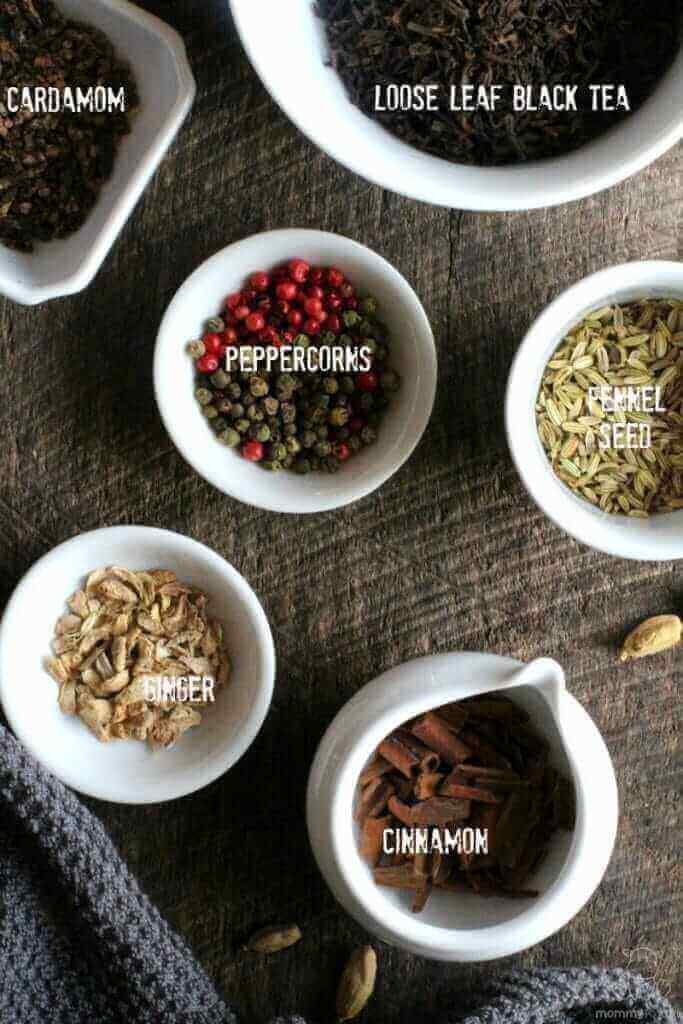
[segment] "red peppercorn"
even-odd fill
[[[228,346],[222,343],[219,347],[218,351],[216,354],[219,360],[223,360],[226,354]]]
[[[320,319],[324,311],[322,301],[318,298],[308,298],[304,304],[304,309],[307,315],[312,318],[317,320]]]
[[[345,461],[349,458],[351,453],[349,446],[345,443],[341,442],[334,446],[334,453],[340,461]]]
[[[258,333],[264,329],[266,322],[264,316],[259,312],[252,312],[247,317],[245,321],[248,330],[254,333]]]
[[[268,296],[260,298],[257,304],[258,308],[265,314],[269,313],[272,308],[272,299]]]
[[[304,316],[299,310],[295,309],[291,309],[287,315],[287,319],[290,325],[295,328],[299,328],[303,322]]]
[[[241,450],[243,457],[249,461],[258,462],[263,459],[264,451],[263,443],[253,440],[243,444]]]
[[[218,355],[222,342],[221,336],[217,333],[208,333],[203,337],[204,351],[210,355]]]
[[[279,300],[276,304],[276,312],[281,316],[286,317],[290,311],[291,307],[289,302],[283,300]]]
[[[298,290],[296,284],[292,281],[287,280],[279,283],[276,288],[276,295],[279,300],[291,302],[296,298]]]
[[[320,284],[323,280],[324,276],[324,272],[322,268],[317,267],[312,269],[309,275],[309,281],[313,284]]]
[[[324,289],[318,285],[313,285],[307,289],[307,296],[310,298],[316,298],[322,300],[325,294]]]
[[[201,373],[210,374],[215,372],[219,367],[219,359],[214,355],[206,354],[198,359],[196,364],[198,369]]]
[[[341,271],[336,268],[329,268],[327,272],[327,279],[330,285],[334,288],[339,288],[344,284],[345,280],[344,276]]]
[[[324,322],[324,329],[336,334],[340,333],[342,329],[342,324],[340,318],[335,314],[330,314]]]
[[[270,343],[273,347],[278,348],[282,347],[283,342],[280,336],[276,332],[270,336]]]
[[[223,333],[223,339],[226,346],[230,347],[235,345],[238,336],[236,330],[232,327],[228,327]]]
[[[242,303],[242,296],[241,292],[237,292],[227,296],[224,304],[224,308],[234,311],[234,309]]]
[[[283,341],[287,344],[290,345],[294,342],[295,338],[295,334],[291,331],[288,330],[283,332],[282,337]]]
[[[310,318],[305,322],[303,330],[305,334],[312,336],[320,333],[322,325],[320,321],[312,318]]]
[[[269,289],[271,282],[270,275],[265,272],[261,271],[260,272],[256,272],[251,275],[250,280],[251,287],[258,292],[265,292]]]
[[[289,271],[292,278],[297,283],[302,284],[308,277],[311,267],[307,262],[301,259],[291,259],[288,264]]]
[[[358,307],[358,299],[354,296],[345,300],[344,305],[345,309],[350,310],[356,310]]]
[[[359,389],[364,392],[372,392],[376,391],[379,385],[379,379],[377,374],[373,371],[369,371],[364,373],[359,373],[356,378],[356,382]]]
[[[257,293],[253,288],[249,288],[244,290],[242,294],[244,304],[250,304],[254,303],[257,298]]]
[[[359,416],[354,416],[349,420],[348,425],[349,429],[354,433],[360,432],[365,425],[365,421],[363,417]]]
[[[336,311],[340,309],[343,303],[343,301],[339,293],[330,290],[325,297],[325,306],[331,311]]]
[[[244,304],[240,304],[233,310],[236,320],[241,321],[246,319],[251,313],[250,307]]]

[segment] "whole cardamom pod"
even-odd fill
[[[267,927],[254,934],[246,944],[246,949],[253,952],[269,954],[275,953],[285,949],[295,944],[303,937],[298,925],[279,925]]]
[[[681,641],[683,634],[683,623],[677,615],[670,614],[652,617],[643,622],[628,634],[622,646],[619,657],[622,662],[647,656],[665,651],[678,645]]]
[[[377,958],[374,949],[369,945],[358,949],[353,952],[344,970],[338,989],[336,1003],[336,1009],[339,1020],[344,1021],[350,1020],[358,1016],[364,1008],[374,991],[377,971]]]

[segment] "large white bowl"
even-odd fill
[[[660,261],[643,261],[608,268],[581,281],[559,296],[533,324],[519,348],[509,375],[506,398],[506,429],[510,451],[524,485],[540,507],[557,525],[579,541],[606,553],[626,558],[653,561],[683,558],[683,510],[653,516],[646,520],[606,513],[573,494],[555,475],[538,436],[535,413],[535,406],[543,372],[548,360],[568,331],[589,312],[611,303],[623,303],[650,296],[683,298],[683,263]]]
[[[394,137],[352,105],[336,72],[326,65],[328,53],[323,23],[315,15],[312,0],[290,0],[286,3],[275,3],[271,0],[230,0],[232,12],[245,49],[267,89],[301,131],[332,157],[356,173],[381,186],[425,202],[461,209],[500,211],[530,209],[573,201],[615,184],[649,164],[683,137],[683,50],[651,99],[635,114],[609,134],[572,154],[551,160],[501,168],[479,168],[457,165],[418,151]]]
[[[132,804],[152,803],[180,797],[208,785],[235,764],[254,740],[269,709],[274,685],[275,657],[271,631],[259,601],[242,576],[217,554],[195,540],[164,530],[134,525],[95,530],[63,543],[41,558],[20,581],[6,608],[0,627],[0,701],[12,731],[31,753],[66,784],[83,793],[109,801]],[[55,623],[66,608],[65,602],[93,569],[113,564],[133,569],[167,568],[176,572],[179,578],[198,586],[209,596],[211,612],[223,623],[232,665],[231,680],[206,711],[201,725],[185,734],[172,749],[154,752],[143,742],[114,740],[105,744],[98,741],[79,718],[68,717],[58,709],[56,684],[44,669],[44,659],[50,655]]]
[[[366,929],[384,941],[430,959],[461,962],[490,960],[513,954],[538,943],[565,925],[583,906],[599,884],[609,862],[617,831],[618,800],[615,776],[608,752],[590,716],[566,689],[562,668],[550,659],[540,659],[525,666],[513,659],[478,653],[452,653],[417,659],[387,672],[363,688],[340,711],[322,739],[308,780],[307,811],[309,836],[317,863],[336,898]],[[528,884],[540,890],[538,898],[512,899],[434,891],[421,915],[413,914],[407,893],[376,886],[369,868],[360,856],[353,812],[359,775],[379,743],[405,721],[445,703],[495,690],[506,690],[530,715],[532,724],[549,741],[552,764],[574,783],[577,811],[574,832],[555,833],[547,857]]]
[[[85,288],[96,274],[191,108],[196,88],[181,37],[162,21],[125,0],[59,0],[59,8],[69,17],[97,27],[108,36],[120,56],[130,62],[138,87],[141,108],[134,118],[131,133],[122,140],[112,174],[83,226],[67,239],[37,244],[34,253],[18,253],[0,244],[0,293],[22,304],[31,305],[78,292]]]
[[[221,491],[249,504],[278,512],[309,513],[337,508],[361,498],[380,486],[408,459],[423,434],[430,417],[435,396],[437,369],[435,346],[429,322],[417,295],[399,272],[378,254],[354,241],[338,235],[310,230],[286,229],[256,235],[225,248],[200,266],[178,290],[162,322],[157,339],[154,363],[154,381],[157,403],[166,428],[177,449],[194,469]],[[375,443],[350,459],[337,474],[311,473],[304,477],[291,472],[270,473],[218,443],[195,399],[194,367],[186,351],[187,341],[201,336],[206,319],[219,313],[226,295],[241,288],[251,271],[271,268],[297,255],[319,265],[340,267],[361,293],[374,295],[380,303],[380,315],[391,331],[391,362],[402,378],[402,388],[394,396]]]

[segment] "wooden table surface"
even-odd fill
[[[334,714],[360,686],[391,666],[422,654],[457,649],[486,650],[519,657],[554,656],[565,666],[570,688],[594,717],[612,753],[620,786],[622,809],[617,846],[604,882],[586,908],[559,933],[507,965],[642,964],[641,946],[650,949],[658,979],[673,991],[681,954],[675,947],[677,859],[674,714],[683,658],[676,652],[634,665],[617,665],[616,649],[625,630],[646,615],[683,608],[683,590],[675,564],[631,563],[595,553],[565,537],[527,498],[508,456],[502,425],[503,392],[510,361],[530,321],[559,291],[595,269],[634,258],[683,258],[683,149],[677,148],[631,181],[580,203],[526,214],[478,215],[432,208],[383,191],[352,175],[311,146],[270,101],[238,45],[223,0],[152,0],[144,5],[175,25],[185,37],[200,89],[193,114],[93,284],[82,295],[30,310],[0,299],[0,565],[4,598],[27,568],[52,546],[86,529],[121,523],[155,524],[193,536],[227,557],[259,593],[274,629],[279,667],[272,711],[258,740],[232,772],[199,794],[156,808],[121,807],[91,802],[150,896],[187,940],[223,992],[254,1022],[288,1009],[325,1021],[344,956],[365,934],[335,903],[313,862],[304,827],[304,788],[315,747]],[[175,452],[160,422],[152,392],[152,351],[159,321],[176,288],[200,262],[226,244],[258,231],[284,226],[316,227],[352,236],[386,256],[413,283],[431,318],[437,340],[440,378],[435,412],[425,438],[406,466],[378,492],[345,510],[301,518],[271,514],[229,500],[200,479]],[[493,966],[441,966],[380,945],[379,986],[368,1020],[420,1022]],[[281,956],[262,961],[239,951],[246,934],[272,921],[298,921],[305,940]]]

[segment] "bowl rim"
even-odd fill
[[[601,734],[584,708],[563,685],[559,693],[557,727],[574,779],[577,807],[576,826],[564,861],[551,885],[530,905],[506,922],[477,928],[447,928],[418,921],[407,911],[378,900],[374,884],[369,877],[361,886],[349,871],[343,841],[347,830],[336,823],[348,817],[358,778],[358,764],[373,752],[377,735],[385,735],[408,718],[463,695],[457,692],[457,683],[438,685],[436,704],[434,691],[424,691],[424,673],[439,664],[450,671],[457,660],[463,663],[470,675],[478,664],[485,673],[487,665],[514,672],[524,666],[522,661],[485,652],[455,651],[412,659],[387,671],[368,684],[344,705],[329,725],[315,758],[309,781],[308,800],[308,832],[318,864],[328,880],[319,855],[320,843],[319,830],[313,824],[315,800],[314,781],[316,762],[332,730],[348,731],[352,709],[381,688],[394,689],[399,677],[410,678],[413,698],[403,699],[378,721],[356,730],[340,757],[335,757],[333,791],[323,843],[329,837],[331,860],[352,905],[346,908],[367,927],[368,919],[383,939],[424,956],[461,962],[491,960],[516,953],[544,940],[564,926],[583,907],[598,886],[610,860],[617,832],[618,796],[613,765]],[[571,739],[574,730],[583,730],[583,739],[592,742],[596,761],[600,760],[601,780],[592,793],[586,782],[589,771],[574,754]],[[472,683],[466,695],[507,689],[504,681],[497,685]],[[590,819],[600,809],[600,839],[591,834]]]
[[[527,492],[543,513],[563,531],[581,543],[609,555],[641,561],[664,561],[683,558],[683,526],[678,540],[673,541],[645,531],[643,520],[630,520],[603,512],[577,497],[555,477],[537,438],[534,412],[535,396],[525,411],[518,407],[517,396],[528,384],[529,362],[538,367],[538,382],[548,356],[548,346],[543,344],[544,338],[557,336],[557,324],[567,319],[566,312],[571,306],[576,309],[576,323],[582,311],[601,306],[615,290],[667,291],[653,281],[668,274],[681,283],[670,288],[680,290],[683,299],[683,262],[668,260],[643,260],[610,266],[588,275],[561,292],[534,320],[520,343],[510,368],[505,397],[505,427],[509,451],[518,474]],[[609,524],[611,529],[595,537],[594,528],[599,524]],[[663,514],[683,520],[682,511]],[[545,486],[540,486],[534,471],[541,473]]]
[[[56,298],[69,296],[85,289],[95,277],[193,105],[197,87],[188,59],[184,41],[176,30],[156,16],[125,0],[89,0],[109,10],[123,20],[150,31],[164,44],[172,58],[177,79],[177,97],[171,109],[151,138],[143,159],[124,184],[97,236],[74,272],[49,285],[29,284],[14,278],[0,269],[0,294],[13,301],[26,306],[36,305]],[[55,240],[48,245],[58,246],[61,240]]]
[[[121,537],[139,536],[141,549],[145,539],[155,537],[196,553],[198,562],[210,562],[222,576],[230,578],[256,624],[264,667],[247,725],[237,736],[234,743],[215,759],[215,768],[198,782],[178,786],[166,795],[150,800],[132,793],[125,796],[105,792],[88,776],[85,781],[76,780],[68,773],[57,772],[51,765],[47,768],[66,785],[87,796],[115,803],[130,805],[154,805],[187,796],[204,788],[218,779],[237,763],[256,739],[266,719],[273,697],[276,668],[276,652],[271,628],[262,605],[248,582],[227,560],[203,543],[175,531],[142,525],[125,525],[99,528],[81,533],[53,547],[33,563],[16,584],[4,609],[0,621],[0,706],[14,735],[37,761],[43,763],[41,752],[33,746],[30,732],[12,712],[4,698],[11,684],[3,675],[6,640],[24,597],[40,578],[45,563],[60,558],[82,544],[84,540],[102,542],[103,546]]]
[[[656,102],[658,87],[645,103],[626,120],[579,149],[563,156],[500,168],[476,167],[482,181],[490,181],[490,191],[483,195],[467,194],[461,183],[454,182],[434,195],[427,176],[415,176],[410,186],[396,184],[391,175],[374,172],[372,162],[364,159],[362,153],[336,143],[333,135],[324,136],[318,131],[313,116],[306,116],[304,105],[295,103],[281,97],[270,63],[259,56],[256,33],[250,30],[246,14],[254,0],[229,0],[231,11],[241,42],[254,69],[271,97],[298,129],[328,156],[363,179],[397,194],[436,206],[479,212],[507,212],[546,208],[582,199],[616,185],[647,167],[683,138],[683,107],[675,124],[661,129],[647,146],[635,147],[632,158],[599,174],[589,170],[573,175],[568,171],[578,153],[586,157],[586,164],[590,168],[592,153],[605,139],[632,129],[637,137],[640,115],[648,116],[651,103]],[[523,200],[507,198],[502,183],[505,174],[513,174],[521,181],[530,170],[554,170],[564,171],[556,185],[547,184],[545,189],[534,188]],[[426,166],[465,169],[467,165],[455,164],[423,152]],[[662,80],[672,73],[683,74],[683,46]],[[395,139],[412,153],[421,152]]]
[[[182,457],[195,472],[222,493],[245,504],[268,511],[301,515],[315,514],[345,507],[365,497],[380,488],[410,459],[425,433],[433,412],[438,378],[438,363],[434,336],[429,319],[418,295],[406,278],[384,257],[368,246],[339,233],[304,228],[279,228],[250,235],[229,244],[202,262],[181,284],[165,311],[156,338],[153,369],[154,389],[158,410],[169,438]],[[164,340],[178,308],[184,304],[185,296],[210,267],[220,265],[229,255],[238,259],[240,251],[258,242],[272,242],[274,246],[287,239],[292,239],[292,251],[303,251],[306,245],[324,241],[329,244],[342,243],[345,248],[361,253],[375,264],[379,271],[411,303],[419,331],[419,347],[427,365],[420,394],[425,399],[422,412],[415,412],[416,427],[412,435],[404,437],[402,445],[387,462],[385,468],[378,468],[356,485],[340,489],[335,497],[322,496],[301,508],[295,501],[270,499],[256,502],[245,498],[239,485],[220,474],[199,469],[194,457],[194,450],[178,429],[171,402],[167,397],[162,381],[162,370]],[[250,268],[245,266],[243,274],[249,274]]]

